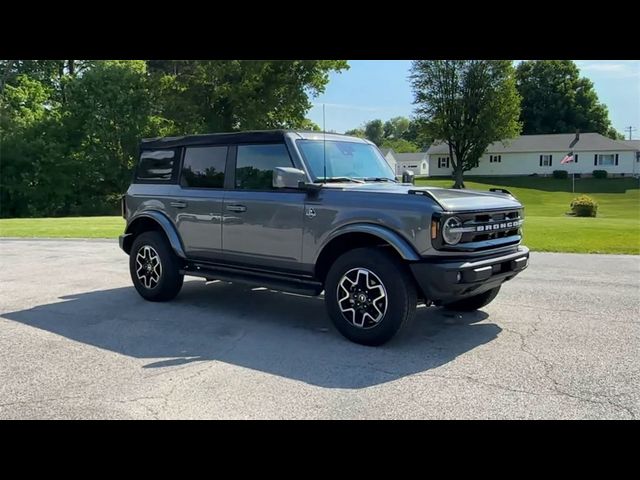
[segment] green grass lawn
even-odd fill
[[[39,237],[62,238],[115,238],[123,232],[125,224],[124,218],[118,216],[103,216],[99,217],[77,217],[55,218],[32,218],[0,219],[0,237]]]
[[[522,177],[501,178],[471,177],[466,181],[467,188],[486,190],[491,187],[508,188],[525,206],[525,242],[532,250],[543,251],[597,253],[640,254],[640,190],[638,180],[630,178],[600,180],[590,178],[576,179],[576,194],[571,193],[571,180],[558,180],[550,178]],[[0,237],[116,238],[124,230],[124,220],[117,216],[100,217],[46,218],[22,219],[0,219]],[[573,198],[580,193],[586,193],[595,198],[599,205],[597,218],[577,218],[565,215]],[[449,187],[453,182],[448,179],[419,179],[416,184]]]
[[[507,188],[525,205],[524,243],[533,250],[542,251],[595,253],[640,254],[640,181],[632,178],[622,178],[601,180],[592,178],[576,179],[576,193],[571,193],[571,179],[561,180],[550,178],[526,177],[470,177],[464,182],[467,188],[486,190],[491,187]],[[570,201],[580,193],[588,194],[598,202],[598,216],[594,218],[578,218],[565,215],[570,209]],[[415,181],[419,185],[427,185],[449,187],[454,183],[449,179],[426,179]]]

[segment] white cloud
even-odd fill
[[[640,76],[640,62],[636,61],[583,61],[579,62],[576,62],[582,71],[612,75],[612,77],[629,77]]]

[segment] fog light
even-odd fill
[[[460,283],[462,278],[462,276],[461,272],[457,272],[456,279],[457,283]]]

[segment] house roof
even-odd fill
[[[415,161],[420,161],[426,158],[426,152],[408,153],[395,153],[394,151],[394,156],[398,162]]]
[[[546,152],[569,151],[569,146],[575,137],[575,133],[567,134],[529,135],[522,135],[513,139],[506,140],[504,143],[500,142],[494,142],[487,148],[486,153],[534,152]],[[573,148],[574,152],[589,151],[625,151],[638,149],[625,141],[616,141],[597,133],[581,133],[579,141]],[[434,142],[428,150],[427,154],[448,154],[449,150],[446,142]]]
[[[640,150],[640,140],[623,140],[619,142],[621,142],[637,150]]]

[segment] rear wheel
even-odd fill
[[[445,309],[460,311],[474,311],[482,307],[487,305],[493,301],[499,292],[501,287],[499,286],[480,294],[443,305]]]
[[[325,302],[329,315],[337,329],[349,340],[366,345],[380,345],[388,341],[411,322],[415,315],[417,299],[415,285],[405,265],[391,254],[381,249],[371,248],[359,248],[347,252],[338,258],[329,270],[325,283]]]
[[[135,288],[142,297],[150,301],[167,301],[173,299],[180,291],[183,283],[184,275],[180,274],[180,261],[173,251],[166,238],[162,233],[155,231],[150,231],[137,236],[133,243],[130,253],[130,273]]]

